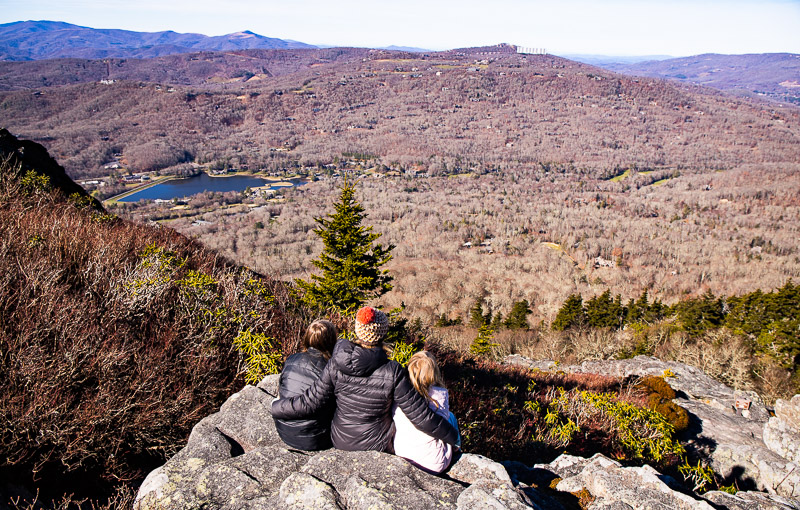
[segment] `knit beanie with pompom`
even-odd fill
[[[384,338],[388,330],[388,319],[385,313],[372,307],[367,306],[359,309],[356,315],[355,326],[355,333],[359,344],[365,347],[373,347],[378,345]]]

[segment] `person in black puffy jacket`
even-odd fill
[[[338,339],[330,361],[317,381],[301,395],[291,398],[282,398],[272,403],[272,416],[278,419],[299,419],[315,415],[334,399],[336,408],[331,426],[331,437],[334,447],[343,450],[365,450],[392,451],[393,433],[392,404],[397,403],[415,427],[435,438],[450,444],[456,444],[458,434],[448,421],[432,411],[425,400],[413,387],[405,370],[396,361],[390,361],[382,347],[382,341],[388,329],[388,319],[384,313],[371,307],[364,307],[357,312],[355,326],[356,340],[352,342],[345,339]]]
[[[338,335],[337,327],[331,321],[319,320],[312,323],[306,331],[301,343],[302,351],[291,355],[286,360],[279,381],[279,398],[290,398],[301,394],[319,379],[330,357]],[[330,402],[310,419],[274,419],[278,434],[287,445],[297,449],[309,451],[327,449],[331,447],[330,426],[334,408],[333,402]]]

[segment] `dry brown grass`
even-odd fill
[[[66,493],[73,502],[91,496],[85,505],[104,505],[103,497],[114,497],[113,487],[137,481],[182,446],[192,425],[211,412],[241,384],[241,358],[230,342],[244,328],[271,336],[283,352],[294,352],[305,317],[283,284],[236,266],[169,229],[128,223],[67,201],[59,191],[19,183],[19,169],[7,163],[0,165],[0,387],[4,388],[0,400],[0,476],[9,482],[42,488],[39,501],[57,501]]]

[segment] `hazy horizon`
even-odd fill
[[[403,5],[387,2],[372,2],[366,6],[356,0],[344,0],[335,4],[318,0],[303,0],[289,4],[272,0],[257,3],[247,0],[235,0],[223,3],[205,0],[162,2],[149,0],[133,3],[116,0],[31,0],[7,5],[0,13],[0,23],[30,20],[60,21],[98,29],[118,29],[146,32],[172,31],[216,36],[248,30],[263,36],[294,40],[320,46],[386,47],[392,45],[436,50],[491,45],[503,42],[524,46],[546,48],[549,53],[616,56],[667,55],[676,57],[709,53],[737,54],[748,53],[800,53],[800,0],[770,0],[759,2],[745,0],[693,2],[688,0],[615,0],[603,2],[572,0],[555,3],[541,1],[501,0],[489,6],[476,0],[432,2],[410,0]]]

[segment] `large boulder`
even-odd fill
[[[800,466],[791,462],[763,446],[759,447],[735,444],[720,444],[715,447],[711,465],[716,472],[731,481],[736,481],[736,485],[741,488],[756,489],[785,497],[800,498]]]
[[[246,386],[243,390],[231,396],[223,405],[219,412],[202,419],[193,429],[186,446],[163,466],[150,473],[141,486],[136,499],[138,509],[178,509],[203,507],[216,508],[240,508],[260,501],[258,508],[272,508],[265,502],[275,503],[282,482],[307,462],[307,456],[301,452],[288,450],[277,434],[270,412],[274,396],[257,387]]]
[[[483,456],[474,454],[462,454],[450,468],[448,472],[449,477],[464,483],[471,484],[481,479],[487,479],[494,480],[501,483],[511,483],[511,478],[503,465]]]
[[[330,485],[305,473],[293,473],[281,484],[278,496],[278,501],[282,507],[293,510],[338,510],[342,509],[340,498]]]
[[[593,505],[602,508],[622,508],[643,509],[659,508],[676,510],[683,509],[713,510],[713,506],[672,489],[658,472],[649,466],[623,468],[620,464],[597,453],[589,462],[584,464],[580,472],[562,480],[555,486],[559,490],[573,493],[585,490],[596,498]]]
[[[463,486],[453,481],[431,475],[413,466],[402,458],[381,452],[350,452],[331,449],[312,455],[299,471],[329,484],[340,495],[345,503],[344,508],[368,508],[374,506],[380,509],[384,500],[400,508],[453,508],[459,495],[463,490]]]
[[[712,491],[705,494],[704,498],[719,507],[726,508],[729,510],[800,510],[800,501],[760,492],[746,491],[740,491],[735,494],[731,494],[719,491]]]

